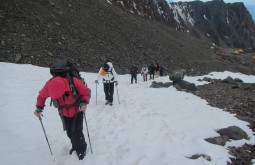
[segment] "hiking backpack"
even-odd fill
[[[135,75],[139,72],[138,71],[136,67],[133,67],[130,72],[132,76],[133,75]]]
[[[50,65],[50,72],[54,78],[58,76],[65,77],[68,79],[69,86],[72,93],[73,98],[75,98],[77,94],[77,90],[74,85],[73,81],[73,77],[75,77],[79,79],[85,84],[85,82],[83,78],[81,76],[79,72],[76,68],[74,68],[72,63],[69,60],[65,59],[59,59]]]

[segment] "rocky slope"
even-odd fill
[[[255,72],[252,65],[233,65],[231,61],[225,62],[219,59],[215,51],[208,49],[210,45],[188,34],[176,30],[159,22],[155,22],[140,16],[123,10],[106,1],[98,0],[86,0],[82,1],[62,0],[28,0],[24,1],[14,0],[3,0],[0,4],[0,41],[0,61],[20,63],[28,63],[41,66],[48,66],[54,59],[62,57],[71,59],[81,71],[97,72],[99,68],[106,59],[110,59],[113,63],[118,73],[127,73],[127,70],[133,65],[139,67],[144,64],[158,63],[170,70],[182,68],[193,70],[197,70],[204,73],[214,70],[225,70],[240,71],[250,73]]]
[[[188,2],[168,3],[164,0],[108,0],[114,5],[133,13],[143,16],[152,20],[162,22],[167,25],[185,33],[189,33],[194,36],[201,39],[206,40],[213,44],[226,47],[245,48],[255,50],[255,24],[250,14],[246,8],[243,3],[226,3],[222,0],[214,0],[207,2],[198,1]]]

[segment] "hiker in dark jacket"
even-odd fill
[[[105,98],[106,102],[105,104],[108,105],[108,103],[111,107],[113,105],[113,101],[114,87],[114,82],[117,86],[118,85],[117,76],[117,74],[111,62],[108,62],[104,64],[104,66],[100,68],[97,79],[96,78],[95,83],[99,83],[98,82],[101,76],[102,77],[104,85]]]
[[[150,79],[153,79],[154,80],[155,71],[155,67],[154,64],[151,64],[148,69],[149,71]]]
[[[135,83],[137,83],[137,78],[138,70],[134,65],[131,69],[129,74],[131,75],[131,84],[133,84],[133,79],[135,79]]]
[[[90,89],[84,85],[82,81],[75,77],[73,77],[73,84],[77,92],[76,96],[74,97],[71,95],[73,94],[70,88],[68,78],[63,77],[64,73],[59,73],[59,75],[54,75],[55,77],[46,82],[44,86],[39,92],[39,94],[37,98],[36,109],[33,114],[41,120],[41,114],[45,106],[45,102],[48,97],[52,97],[54,106],[58,109],[59,114],[62,120],[64,129],[69,137],[72,144],[72,148],[69,153],[72,154],[73,151],[76,151],[78,157],[81,161],[86,154],[87,144],[86,144],[84,135],[82,131],[83,129],[83,116],[86,110],[87,104],[89,104],[90,98]]]

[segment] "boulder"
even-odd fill
[[[15,57],[14,61],[15,63],[19,63],[22,59],[22,55],[20,54],[16,54]]]
[[[228,77],[221,81],[225,83],[236,84],[236,82],[232,77],[228,76]]]
[[[177,70],[172,72],[172,73],[169,74],[169,78],[172,82],[173,80],[173,83],[179,82],[179,81],[183,80],[184,76],[184,74],[185,70],[183,69],[179,70]]]
[[[167,82],[162,85],[167,88],[171,86],[172,85],[174,84],[170,82]]]
[[[248,139],[248,137],[247,133],[240,128],[236,126],[229,126],[231,127],[221,129],[217,131],[221,136],[226,136],[230,138],[231,139],[235,140]]]
[[[203,154],[194,154],[196,155],[191,155],[193,156],[187,158],[191,159],[197,159],[201,157],[208,161],[211,161],[211,157],[207,155]]]
[[[177,82],[173,85],[175,86],[177,90],[181,90],[192,91],[196,91],[196,89],[197,89],[195,84],[193,83],[188,82],[183,80]]]
[[[226,142],[229,141],[229,137],[227,136],[220,136],[218,137],[208,138],[204,140],[210,143],[222,146],[225,146]]]
[[[170,82],[165,82],[167,83],[153,81],[151,86],[149,87],[154,88],[167,88],[173,84]]]
[[[155,82],[155,81],[151,83],[153,84],[149,87],[154,88],[160,88],[164,87],[163,83],[161,82]]]

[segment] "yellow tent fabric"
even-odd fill
[[[244,53],[243,49],[240,49],[236,51],[240,52],[238,53]]]
[[[232,53],[236,54],[240,54],[238,50],[237,50]]]

